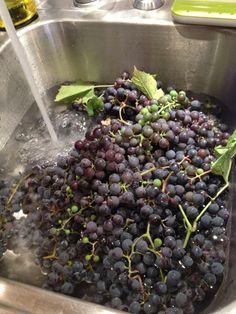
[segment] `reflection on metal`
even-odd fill
[[[97,0],[74,0],[74,5],[77,6],[81,5],[82,4],[86,4],[91,3],[95,1],[99,1]]]
[[[163,5],[163,1],[161,0],[135,0],[134,3],[134,8],[142,10],[153,10],[158,9]]]
[[[58,294],[47,291],[23,284],[18,283],[8,280],[4,279],[0,281],[0,289],[5,292],[0,295],[0,302],[3,306],[11,308],[13,305],[16,311],[11,313],[44,314],[91,314],[89,313],[98,314],[110,314],[121,313],[121,312],[106,308],[97,304],[93,304]],[[1,312],[1,304],[0,307],[0,314],[6,312]]]

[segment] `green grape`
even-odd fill
[[[185,101],[186,97],[186,93],[184,91],[180,91],[178,97],[178,101],[182,102]]]
[[[143,119],[145,120],[143,121],[147,121],[146,122],[151,120],[152,116],[153,115],[149,112],[145,114]]]
[[[83,245],[84,244],[88,244],[89,242],[89,238],[87,237],[83,237],[82,240]]]
[[[92,257],[92,255],[86,255],[85,258],[86,261],[90,261]]]
[[[51,227],[50,232],[52,235],[57,235],[58,234],[58,230],[56,228],[52,228]]]
[[[143,119],[143,116],[140,112],[136,117],[136,121],[140,121],[139,120]]]
[[[95,221],[97,217],[96,218],[96,214],[95,216],[94,214],[90,216],[90,220],[93,221]]]
[[[173,98],[177,97],[178,96],[178,92],[175,90],[171,90],[170,92],[170,96]]]
[[[171,95],[167,95],[166,98],[167,96],[167,102],[171,102],[172,100],[172,99]]]
[[[142,107],[141,114],[145,115],[145,114],[149,113],[149,111],[147,107],[143,108]]]
[[[163,182],[159,179],[155,179],[153,182],[154,186],[159,188],[160,186],[161,188],[162,183]]]
[[[137,122],[142,126],[144,126],[146,123],[144,119],[142,119]]]
[[[150,109],[151,112],[153,113],[158,111],[159,109],[159,108],[157,104],[153,104]]]
[[[64,231],[66,235],[70,235],[70,233],[71,233],[69,229],[65,229]]]
[[[198,168],[196,172],[199,176],[200,175],[204,173],[204,170],[202,168]]]
[[[167,97],[165,96],[163,96],[158,100],[160,104],[165,105],[167,104]]]
[[[74,205],[71,207],[71,212],[74,213],[78,212],[78,208],[79,210],[78,206]]]
[[[125,127],[122,127],[120,131],[121,133],[121,135],[123,135],[125,131]]]
[[[99,262],[100,259],[99,256],[95,255],[93,256],[93,260],[95,263]]]
[[[170,113],[168,111],[164,111],[163,113],[162,111],[162,117],[166,120],[168,120],[170,117]]]
[[[154,122],[158,120],[160,116],[158,112],[154,112],[152,115],[152,122]]]
[[[159,238],[155,238],[154,241],[154,246],[156,247],[160,247],[162,244],[162,240]]]
[[[66,191],[66,192],[70,194],[71,192],[72,194],[72,190],[70,186],[67,186]]]

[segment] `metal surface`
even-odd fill
[[[152,10],[159,9],[163,4],[162,0],[135,0],[134,3],[134,8],[141,10]]]
[[[235,90],[236,82],[236,34],[235,30],[201,26],[173,25],[170,12],[171,1],[167,1],[159,10],[148,11],[134,10],[132,0],[98,0],[92,5],[85,8],[74,8],[72,0],[43,1],[40,5],[39,19],[30,25],[18,31],[21,41],[24,46],[33,70],[34,77],[42,94],[53,87],[67,80],[72,81],[78,79],[97,82],[112,82],[118,74],[125,70],[132,71],[133,65],[152,73],[157,73],[159,78],[163,80],[165,84],[173,84],[178,88],[200,92],[215,96],[225,104],[224,116],[231,126],[236,126]],[[31,105],[33,100],[10,44],[5,33],[0,33],[0,40],[0,160],[1,152],[24,115]],[[31,287],[1,279],[0,286],[0,302],[6,306],[0,313],[12,313],[10,307],[14,304],[17,313],[49,314],[66,313],[99,313],[103,314],[112,313],[109,309]],[[214,306],[208,313],[231,313],[235,308],[234,304],[236,284],[236,272],[234,268],[236,252],[236,220],[233,215],[229,276],[221,296],[217,296]],[[49,94],[46,98],[48,106],[53,102],[53,95]],[[15,151],[8,151],[8,156],[12,155]],[[33,115],[31,124],[35,124]],[[35,279],[32,275],[32,284]]]
[[[74,4],[75,6],[79,6],[81,4],[87,4],[98,0],[74,0]]]
[[[5,279],[0,281],[0,296],[1,304],[8,310],[15,311],[12,308],[13,304],[16,312],[11,313],[28,314],[88,314],[92,313],[101,314],[108,314],[121,313],[120,311],[116,311],[96,304],[92,304],[81,300],[78,302],[75,298],[65,297],[61,295],[49,292],[45,290],[39,289],[34,287],[30,287],[26,285]],[[0,314],[3,313],[9,313],[7,312],[1,312],[0,309]]]

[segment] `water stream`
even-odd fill
[[[24,49],[21,44],[12,21],[6,5],[4,0],[0,0],[0,15],[4,23],[7,32],[12,44],[13,48],[18,59],[21,65],[27,81],[30,87],[32,93],[39,109],[51,138],[52,142],[57,142],[57,136],[46,110],[44,103],[36,85],[32,72],[32,70],[27,59]]]

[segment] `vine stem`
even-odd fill
[[[153,167],[151,168],[146,170],[140,173],[141,175],[142,176],[143,176],[158,169],[157,167]]]
[[[32,174],[29,174],[21,178],[17,184],[8,200],[6,205],[8,205],[6,206],[10,205],[11,202],[16,193],[24,181],[28,179]]]
[[[93,87],[96,88],[103,88],[110,87],[114,87],[114,85],[97,85]]]
[[[126,106],[126,104],[124,103],[120,106],[119,111],[119,118],[122,123],[129,126],[130,124],[123,119],[122,115],[122,111]]]
[[[171,171],[166,178],[163,183],[162,191],[164,194],[167,186],[168,181],[170,177],[173,173],[173,171]]]
[[[183,217],[185,225],[185,228],[187,232],[185,238],[184,243],[184,247],[185,249],[187,245],[191,235],[194,231],[195,233],[197,229],[197,224],[198,222],[204,214],[215,199],[228,188],[229,184],[229,182],[227,182],[216,194],[208,203],[201,212],[196,218],[193,223],[193,224],[190,223],[186,214],[184,211],[183,207],[180,205],[179,204],[179,208]]]
[[[196,179],[199,179],[203,176],[207,174],[212,172],[212,169],[211,169],[209,170],[208,170],[199,175],[197,175],[189,180],[191,181],[191,182]]]
[[[229,184],[229,182],[227,182],[217,193],[212,199],[211,197],[211,201],[209,201],[207,205],[206,205],[202,211],[196,218],[193,224],[193,225],[196,224],[197,224],[197,223],[207,210],[212,203],[224,190],[228,188]]]

